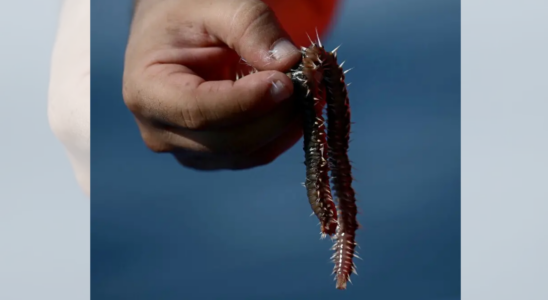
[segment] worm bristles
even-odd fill
[[[352,168],[348,155],[350,128],[351,124],[349,103],[347,91],[349,84],[345,83],[345,74],[352,69],[343,70],[344,61],[339,65],[336,58],[336,53],[340,45],[330,52],[324,50],[316,29],[317,44],[307,35],[312,45],[307,48],[302,48],[302,61],[288,74],[293,80],[297,97],[302,108],[303,118],[303,127],[306,174],[305,184],[309,201],[314,214],[318,217],[321,227],[321,239],[330,236],[334,243],[332,249],[334,253],[331,258],[334,264],[333,273],[335,277],[337,289],[345,289],[350,279],[350,274],[357,274],[354,258],[361,259],[355,250],[356,245],[355,234],[359,226],[356,218],[357,212],[355,193],[352,187]],[[324,107],[327,111],[327,123],[323,119]],[[333,195],[331,190],[332,183]]]
[[[306,34],[309,40],[312,45],[315,45],[315,43],[308,34],[307,32]],[[305,52],[307,49],[309,48],[305,48]]]
[[[315,30],[318,44],[318,45],[321,49],[323,47],[321,42],[317,28],[316,26]]]
[[[321,225],[321,233],[324,235],[335,235],[337,223],[337,213],[336,206],[332,198],[329,180],[329,167],[325,125],[323,115],[323,111],[325,104],[325,89],[321,83],[323,70],[320,65],[314,64],[317,60],[317,56],[307,48],[303,56],[302,66],[298,66],[299,73],[293,72],[292,78],[297,78],[302,77],[307,80],[295,80],[300,83],[304,81],[304,84],[296,84],[295,87],[297,94],[305,94],[302,98],[303,124],[305,160],[305,164],[307,168],[306,183],[309,201],[312,209],[320,221]]]

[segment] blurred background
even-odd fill
[[[347,75],[353,122],[350,156],[354,163],[355,188],[360,209],[359,220],[363,227],[357,234],[362,260],[357,260],[358,274],[346,291],[337,291],[331,275],[330,240],[319,240],[318,220],[312,216],[303,185],[305,171],[301,141],[271,165],[247,171],[206,173],[183,169],[171,156],[153,154],[144,145],[132,116],[124,105],[121,90],[123,58],[131,14],[131,1],[93,0],[92,5],[92,79],[92,124],[91,287],[95,299],[311,299],[460,300],[460,0],[344,0],[330,32],[322,39],[328,50],[342,44],[338,53],[346,68],[355,67]]]
[[[50,64],[62,0],[43,1],[39,0],[23,1],[0,1],[0,118],[0,300],[28,299],[89,300],[90,211],[88,198],[79,189],[66,152],[49,127],[47,111]]]

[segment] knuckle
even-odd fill
[[[169,153],[174,151],[174,147],[170,144],[166,142],[158,136],[159,135],[151,130],[144,129],[146,130],[141,130],[141,135],[142,139],[147,147],[148,148],[152,151],[156,153]]]
[[[200,103],[199,99],[195,98],[195,102],[192,106],[185,109],[180,110],[180,118],[182,122],[181,126],[187,129],[199,131],[208,129],[210,125],[207,116]]]
[[[273,13],[269,6],[262,1],[248,1],[246,5],[245,7],[244,5],[244,10],[249,17],[251,18],[247,19],[252,22],[253,21],[257,19],[259,19],[263,17],[271,16]]]
[[[134,86],[126,81],[124,79],[122,90],[122,94],[124,102],[127,108],[133,113],[137,113],[141,112],[143,108],[143,104],[139,96],[139,92],[135,90]]]

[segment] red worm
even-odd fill
[[[336,232],[337,214],[337,210],[332,198],[329,177],[328,153],[323,110],[325,103],[325,99],[326,91],[322,83],[323,73],[323,68],[319,62],[319,58],[313,49],[305,49],[303,56],[302,63],[299,68],[294,74],[296,74],[295,79],[299,78],[305,87],[302,99],[303,125],[304,145],[306,172],[306,177],[305,186],[308,192],[308,198],[313,211],[320,221],[322,237],[326,235],[333,236]]]
[[[332,258],[335,265],[333,271],[335,277],[337,289],[345,289],[352,273],[357,274],[353,258],[358,257],[355,248],[357,244],[355,240],[355,233],[359,226],[356,216],[357,210],[355,195],[352,185],[352,170],[348,155],[350,127],[350,111],[348,94],[344,76],[347,71],[343,71],[342,66],[337,63],[336,52],[338,48],[330,52],[325,51],[318,37],[317,43],[312,41],[308,48],[302,48],[302,59],[287,75],[294,81],[295,95],[299,102],[303,116],[303,128],[306,175],[306,180],[304,184],[307,189],[307,195],[313,212],[320,221],[322,237],[331,236],[335,243],[332,249],[334,253]],[[327,103],[327,135],[323,113]],[[330,175],[335,197],[336,205],[333,199],[330,183]]]
[[[305,185],[307,189],[309,201],[314,212],[319,219],[322,226],[322,234],[334,235],[335,244],[332,248],[335,252],[332,258],[335,265],[333,272],[336,276],[336,288],[345,289],[352,273],[356,273],[356,268],[352,258],[357,257],[355,249],[356,245],[355,233],[359,226],[356,216],[357,210],[355,195],[352,185],[351,167],[347,152],[349,147],[350,121],[350,111],[344,73],[347,73],[337,64],[336,50],[329,52],[325,51],[318,38],[318,43],[313,42],[308,48],[302,48],[302,62],[289,74],[294,81],[297,95],[302,103],[305,162],[307,168]],[[328,173],[330,169],[335,199],[338,205],[338,212],[332,199]],[[327,138],[326,140],[323,112],[324,105],[327,104]]]
[[[355,255],[355,233],[359,226],[356,216],[357,212],[355,193],[352,187],[352,170],[347,153],[349,145],[350,123],[350,116],[349,101],[346,88],[344,72],[338,64],[333,54],[326,54],[325,64],[330,67],[326,69],[324,78],[326,82],[327,90],[328,140],[329,163],[331,170],[333,188],[337,197],[340,214],[338,222],[337,241],[333,258],[335,262],[334,271],[337,275],[337,288],[345,289],[351,273],[356,271],[353,261]]]

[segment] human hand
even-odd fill
[[[300,53],[292,44],[288,35],[280,26],[270,8],[260,0],[215,0],[211,1],[193,0],[166,1],[140,0],[136,7],[126,52],[123,86],[124,101],[134,115],[145,143],[152,151],[172,153],[182,165],[199,170],[246,169],[270,163],[297,142],[302,134],[298,111],[291,97],[293,90],[292,82],[283,72],[289,70],[299,59]],[[260,71],[235,81],[236,74],[242,71],[249,72],[250,67],[239,58]]]
[[[56,136],[63,144],[67,152],[79,185],[88,196],[90,192],[90,0],[66,0],[63,5],[57,34],[52,56],[49,88],[48,115],[50,127]]]

